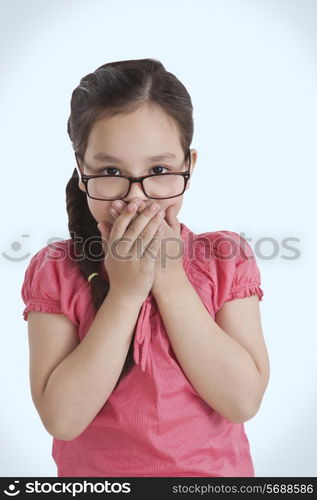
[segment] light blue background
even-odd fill
[[[316,197],[317,35],[317,3],[312,0],[181,0],[153,2],[144,0],[90,1],[56,0],[52,2],[6,0],[1,2],[1,77],[0,88],[2,241],[0,258],[2,298],[1,359],[1,476],[56,476],[56,467],[51,456],[51,437],[44,428],[32,402],[29,385],[27,324],[22,317],[24,306],[20,293],[25,271],[31,256],[48,243],[49,238],[68,238],[65,202],[65,187],[74,167],[74,157],[66,130],[71,94],[81,77],[107,62],[124,59],[157,58],[184,83],[193,99],[195,130],[192,146],[198,150],[198,162],[178,220],[196,232],[231,230],[249,238],[261,272],[264,295],[261,305],[262,324],[271,362],[271,378],[260,409],[256,416],[245,424],[257,476],[316,476],[317,363],[316,298]],[[298,256],[284,244],[286,238],[296,238],[288,244],[297,249]],[[274,244],[278,254],[271,258]],[[9,257],[22,259],[14,263]]]

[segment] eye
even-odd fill
[[[100,174],[105,172],[106,170],[108,175],[115,175],[115,170],[119,170],[115,167],[105,167],[103,168],[97,172],[100,173]]]
[[[161,169],[168,170],[166,167],[162,166],[156,166],[151,168],[154,170],[155,169]],[[154,172],[157,174],[165,173],[160,171],[158,172]]]
[[[119,173],[118,175],[120,175],[120,170],[118,168],[114,167],[103,167],[102,169],[98,170],[97,174],[112,175],[116,175],[116,172],[114,171],[118,171]],[[161,169],[168,170],[166,167],[160,165],[152,167],[152,170]],[[159,171],[155,170],[155,174],[158,174],[165,173],[160,170]]]

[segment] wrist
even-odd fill
[[[184,269],[169,276],[168,280],[164,281],[164,283],[159,284],[153,286],[151,290],[154,297],[159,298],[159,296],[169,296],[173,297],[177,292],[184,287],[188,286],[190,282],[188,278]]]
[[[114,289],[110,287],[109,291],[106,297],[107,302],[112,302],[121,305],[125,312],[127,308],[136,309],[140,309],[145,299],[143,297],[132,294],[128,294],[124,292]]]

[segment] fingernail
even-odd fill
[[[113,205],[115,208],[121,208],[123,207],[123,203],[122,202],[117,200],[117,201],[114,202]]]
[[[142,203],[142,200],[138,199],[133,199],[135,200],[131,200],[139,207],[140,207]]]
[[[131,212],[138,207],[136,205],[134,202],[130,202],[130,204],[128,206],[128,211]]]

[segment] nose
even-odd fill
[[[128,203],[134,199],[138,199],[145,202],[150,201],[143,191],[142,187],[141,182],[135,182],[131,184],[131,186],[129,192],[126,197],[122,200],[126,203]]]

